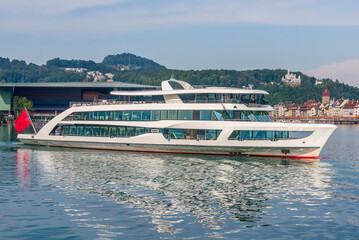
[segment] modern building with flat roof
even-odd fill
[[[33,109],[40,114],[56,114],[67,109],[69,106],[70,102],[92,101],[95,99],[106,99],[111,97],[110,92],[115,90],[122,91],[154,90],[158,88],[156,86],[152,86],[126,83],[122,82],[62,82],[60,83],[0,83],[0,112],[10,113],[12,109],[12,101],[14,96],[25,97],[32,101],[34,104]]]

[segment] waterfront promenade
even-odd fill
[[[293,122],[312,123],[327,123],[341,125],[348,125],[359,124],[359,117],[319,117],[315,116],[317,117],[281,117],[283,118],[277,117],[272,117],[273,120],[277,122]]]

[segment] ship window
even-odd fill
[[[140,121],[141,119],[141,111],[132,111],[132,121]]]
[[[275,140],[275,131],[267,131],[266,134],[266,138],[270,140]]]
[[[241,120],[249,121],[250,120],[245,113],[246,112],[241,111]]]
[[[92,136],[92,128],[90,126],[86,126],[84,129],[84,135],[87,136]]]
[[[224,111],[228,114],[229,118],[227,119],[233,119],[234,113],[234,111],[230,110],[226,110],[228,111]]]
[[[211,120],[211,111],[207,111],[205,109],[204,111],[200,111],[200,120]]]
[[[109,127],[109,135],[110,137],[114,137],[117,136],[117,128],[115,127]]]
[[[125,137],[126,135],[125,127],[117,127],[118,131],[118,136],[121,137]]]
[[[266,131],[253,131],[253,138],[256,139],[265,139],[266,137]]]
[[[116,111],[114,114],[114,120],[117,121],[121,121],[122,119],[122,111]]]
[[[69,135],[74,136],[76,135],[76,126],[70,126],[70,130]]]
[[[140,135],[145,133],[145,128],[140,128],[136,127],[135,130],[135,135],[137,135],[135,136]]]
[[[150,120],[151,112],[152,111],[150,111],[144,110],[146,111],[142,111],[141,114],[141,120],[144,121],[149,121]]]
[[[193,120],[193,111],[183,110],[185,111],[180,110],[179,112],[178,110],[178,120]]]
[[[98,119],[96,119],[102,121],[105,120],[105,112],[98,112]]]
[[[64,126],[63,125],[62,130],[63,128],[62,133],[64,136],[69,135],[69,126]]]
[[[81,113],[77,112],[74,113],[74,118],[72,119],[77,120],[81,120]]]
[[[175,110],[168,110],[168,120],[177,120],[177,111]]]
[[[309,136],[314,132],[312,131],[289,131],[289,138],[292,139],[297,139],[304,138]]]
[[[223,121],[223,116],[221,112],[222,111],[213,111],[214,119],[219,121]]]
[[[216,140],[218,136],[217,134],[217,130],[205,130],[205,139],[208,140]]]
[[[209,92],[208,97],[209,102],[215,102],[215,93],[210,93]]]
[[[250,120],[252,121],[256,121],[257,120],[253,112],[251,111],[246,111],[245,113]]]
[[[77,126],[77,136],[83,136],[84,134],[84,126]]]
[[[309,136],[314,132],[312,131],[275,131],[255,130],[251,131],[245,130],[236,130],[231,133],[231,134],[228,139],[231,140],[264,140],[289,139],[297,139],[304,138]]]
[[[113,119],[113,112],[111,111],[107,111],[105,116],[105,120],[108,121],[112,121]]]
[[[93,136],[99,136],[100,134],[100,127],[94,126],[96,127],[91,128],[93,129]]]
[[[252,135],[252,131],[240,131],[240,139],[244,140],[248,139],[252,139],[253,138]]]
[[[197,138],[200,140],[205,140],[205,130],[203,129],[198,129],[197,132]]]
[[[276,139],[288,138],[288,131],[276,131]]]
[[[89,112],[84,112],[83,115],[83,120],[89,120]]]
[[[131,111],[123,111],[122,120],[125,121],[130,121],[131,117]]]
[[[247,94],[242,94],[241,97],[241,102],[245,103],[249,103],[249,97],[251,97]]]
[[[101,127],[100,130],[100,136],[108,136],[108,127],[107,126],[105,127]]]
[[[182,139],[183,137],[183,129],[169,129],[169,137],[172,139]]]
[[[98,120],[98,112],[93,112],[93,120],[96,120],[94,121]]]
[[[162,113],[158,110],[153,110],[155,111],[151,111],[151,120],[153,121],[157,121],[161,119],[161,114],[159,113]]]
[[[135,135],[135,128],[133,127],[126,127],[126,135],[127,137],[131,137]]]
[[[167,120],[167,111],[161,111],[161,120]]]
[[[214,119],[215,119],[219,121],[230,120],[231,118],[229,114],[228,115],[227,111],[213,111]]]

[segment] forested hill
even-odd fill
[[[272,70],[268,69],[239,71],[231,70],[201,70],[197,71],[191,70],[186,71],[178,70],[147,70],[128,72],[121,72],[115,75],[115,80],[119,81],[150,85],[159,85],[162,80],[168,79],[172,74],[177,79],[186,81],[192,85],[219,86],[230,87],[239,87],[248,86],[249,84],[254,85],[254,89],[261,89],[269,92],[269,96],[270,104],[274,105],[280,102],[287,103],[303,103],[309,100],[321,101],[322,94],[327,85],[331,98],[338,99],[342,97],[352,99],[359,100],[359,88],[347,85],[330,79],[325,79],[321,85],[315,85],[316,78],[307,76],[300,72],[295,72],[295,74],[300,75],[302,80],[302,84],[296,87],[292,87],[281,82],[281,78],[287,73],[287,70]]]
[[[342,97],[352,99],[359,100],[359,89],[327,78],[321,85],[315,85],[315,78],[307,76],[299,72],[294,73],[301,76],[302,84],[296,87],[292,87],[281,82],[281,78],[286,74],[286,70],[272,70],[268,69],[240,71],[230,70],[202,70],[198,71],[190,70],[189,71],[138,67],[132,68],[127,65],[123,65],[119,59],[126,59],[125,54],[107,56],[102,63],[95,63],[94,61],[76,60],[65,60],[57,58],[48,61],[46,65],[27,64],[25,61],[14,60],[10,61],[9,59],[0,57],[0,82],[4,83],[49,82],[74,82],[87,81],[87,71],[79,72],[65,71],[65,68],[85,68],[89,71],[98,71],[102,73],[113,73],[115,81],[134,83],[159,86],[161,81],[168,79],[172,74],[177,79],[186,81],[193,85],[219,86],[234,87],[242,87],[251,84],[257,89],[262,89],[270,92],[269,99],[271,104],[275,104],[279,102],[284,102],[302,103],[312,99],[317,101],[321,101],[321,95],[324,90],[325,86],[327,86],[331,96],[337,99]],[[126,70],[121,69],[119,66],[127,66]],[[116,56],[123,56],[118,59]]]
[[[128,53],[121,53],[123,54],[109,55],[107,56],[103,59],[102,64],[112,66],[118,67],[119,66],[129,66],[133,68],[142,69],[146,69],[159,70],[166,69],[166,67],[146,58],[144,58]]]
[[[46,66],[52,67],[67,68],[85,68],[90,71],[107,71],[107,72],[115,70],[119,70],[124,67],[128,70],[137,70],[141,69],[158,70],[165,69],[167,68],[151,60],[137,56],[133,54],[127,53],[121,53],[123,54],[110,55],[106,56],[101,63],[96,63],[90,60],[86,61],[87,60],[69,60],[57,58],[47,61]]]

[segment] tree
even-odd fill
[[[20,113],[26,108],[28,112],[33,111],[32,109],[33,105],[33,102],[25,97],[14,96],[13,101],[13,105],[12,109],[14,114],[14,117],[17,118]]]

